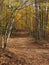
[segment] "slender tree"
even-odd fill
[[[11,22],[9,23],[8,24],[6,28],[5,36],[4,41],[5,39],[4,44],[4,48],[8,47],[7,46],[8,41],[11,33],[11,31],[13,27],[14,19],[16,10],[17,11],[18,11],[23,8],[28,1],[26,0],[26,1],[22,3],[22,4],[17,7],[11,10],[13,10],[13,12],[11,18]],[[10,5],[9,4],[8,8],[12,8],[12,6]]]
[[[36,26],[35,37],[37,40],[40,39],[40,7],[39,0],[35,0],[35,5],[36,17]]]

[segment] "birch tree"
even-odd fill
[[[8,47],[7,46],[8,41],[10,37],[11,31],[13,27],[15,14],[16,10],[17,12],[24,7],[25,7],[25,3],[26,5],[28,1],[27,0],[21,4],[17,7],[16,7],[13,9],[12,9],[13,11],[11,18],[11,22],[9,23],[8,24],[6,28],[6,30],[4,38],[5,42],[4,40],[4,48]],[[8,5],[8,9],[9,8],[14,8],[10,5],[12,4]]]

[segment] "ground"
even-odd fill
[[[7,49],[2,50],[4,49],[0,49],[0,65],[49,65],[49,42],[45,40],[39,41],[34,41],[31,37],[27,36],[28,37],[25,36],[23,37],[19,36],[21,37],[10,38],[10,39],[7,45],[8,46]]]

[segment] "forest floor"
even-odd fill
[[[10,43],[6,45],[8,46],[7,49],[3,50],[4,49],[0,49],[0,65],[49,65],[49,42],[45,40],[39,41],[34,41],[31,37],[27,36],[28,37],[23,37],[19,36],[21,37],[10,38],[9,42]]]

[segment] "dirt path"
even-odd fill
[[[13,52],[15,55],[17,55],[18,59],[20,59],[22,63],[20,63],[20,65],[49,65],[49,49],[46,49],[47,48],[43,49],[43,48],[45,45],[42,45],[42,44],[36,44],[34,41],[32,41],[32,38],[29,37],[17,37],[17,38],[12,38],[10,40],[8,46],[9,51]],[[19,64],[18,65],[19,65]]]
[[[6,51],[1,53],[1,51],[0,51],[0,65],[49,65],[49,42],[46,41],[44,40],[43,41],[37,41],[36,43],[34,40],[32,40],[32,38],[30,38],[29,36],[24,36],[24,37],[21,37],[21,34],[20,37],[16,37],[16,38],[10,38],[9,43],[7,45],[8,47],[7,49],[8,49],[8,51],[5,50]],[[24,32],[23,35],[24,35]],[[21,33],[22,34],[22,33]],[[26,33],[25,33],[26,34]],[[6,61],[6,62],[5,62]]]
[[[18,47],[24,48],[25,47],[26,48],[31,47],[35,48],[34,47],[36,48],[36,46],[32,45],[32,38],[28,37],[19,37],[15,38],[11,38],[8,45],[10,47],[20,48]]]
[[[10,38],[9,42],[7,46],[11,48],[26,48],[39,49],[49,49],[49,42],[45,40],[39,41],[38,42],[34,41],[31,37],[18,37],[14,38]]]

